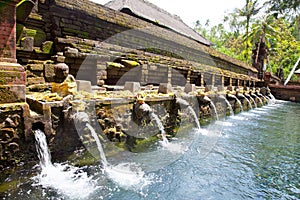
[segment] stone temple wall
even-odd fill
[[[171,68],[176,69],[192,82],[201,84],[201,80],[195,80],[202,76],[202,85],[204,84],[205,74],[230,78],[237,78],[248,81],[248,85],[255,81],[256,69],[220,53],[194,40],[174,32],[128,15],[85,0],[75,1],[52,1],[40,0],[24,24],[18,24],[18,40],[17,55],[19,63],[27,66],[27,85],[43,83],[51,80],[53,70],[50,61],[57,62],[57,57],[62,56],[66,58],[62,61],[69,65],[71,73],[76,76],[80,67],[81,79],[90,79],[93,84],[115,84],[120,77],[131,68],[137,65],[142,66],[140,82],[161,83],[162,79],[153,80],[152,71],[154,64],[163,69]],[[116,65],[108,64],[108,62],[116,62],[122,64],[121,59],[125,59],[138,62],[132,66]],[[169,75],[163,81],[177,82],[171,80],[171,70],[164,71],[162,76]],[[91,74],[97,75],[91,78]]]

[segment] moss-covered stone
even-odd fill
[[[122,59],[121,62],[123,65],[130,67],[135,67],[140,65],[141,64],[135,61]]]
[[[108,68],[111,67],[120,68],[124,68],[125,66],[120,63],[111,62],[107,62],[107,66]]]
[[[43,43],[42,46],[42,52],[47,54],[51,54],[53,51],[53,42],[51,41],[47,41]]]
[[[46,41],[46,34],[43,30],[39,29],[37,29],[36,32],[34,39],[34,46],[36,46],[40,47],[43,43],[44,42]]]
[[[33,37],[34,38],[36,36],[37,30],[31,29],[24,27],[23,32],[23,37]]]

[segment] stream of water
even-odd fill
[[[249,104],[250,109],[253,109],[251,103],[247,97],[245,95],[241,94],[240,94],[247,102],[248,106]]]
[[[220,94],[220,98],[221,98],[226,102],[228,109],[229,107],[230,115],[234,115],[234,112],[230,103],[226,98],[225,96],[221,95]]]
[[[164,127],[158,116],[153,112],[151,112],[151,116],[156,122],[161,133],[163,145],[165,146],[169,144],[167,143],[169,143],[165,133]]]
[[[253,103],[255,107],[256,109],[257,107],[257,105],[255,101],[251,95],[248,95],[249,99],[250,98]]]
[[[212,126],[221,126],[221,134],[215,136],[200,134],[196,134],[196,129],[186,130],[186,135],[196,135],[191,143],[181,138],[177,140],[182,140],[181,145],[187,149],[173,161],[164,165],[160,163],[171,159],[164,149],[158,149],[152,157],[151,152],[145,154],[137,154],[133,163],[124,162],[125,153],[118,156],[114,159],[120,163],[113,165],[109,164],[105,173],[98,165],[77,168],[69,164],[62,164],[47,162],[36,167],[25,167],[5,179],[1,186],[5,183],[16,179],[19,183],[9,190],[1,191],[1,198],[6,199],[107,199],[113,200],[164,199],[300,199],[300,104],[276,100],[275,104],[271,104],[232,116],[221,122]],[[208,150],[206,157],[201,157],[198,150],[209,140],[215,140],[214,145]],[[140,163],[152,163],[153,169],[143,170]],[[53,172],[46,172],[46,166],[50,166]],[[153,168],[158,164],[160,168]],[[46,178],[52,180],[47,182]]]
[[[234,95],[230,96],[233,97],[239,105],[240,107],[241,112],[243,112],[243,107],[241,101]]]
[[[262,106],[263,104],[263,103],[261,99],[258,95],[254,94],[251,95],[255,96],[255,99],[256,97],[259,101]]]

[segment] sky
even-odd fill
[[[165,10],[174,15],[180,16],[183,21],[188,25],[193,28],[195,26],[195,22],[199,19],[203,26],[208,18],[210,21],[210,25],[216,25],[222,22],[224,16],[226,12],[231,12],[235,8],[242,8],[245,3],[245,0],[147,0],[150,2]],[[91,0],[100,4],[105,4],[111,0]]]

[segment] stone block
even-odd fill
[[[7,84],[13,84],[11,85],[18,84],[25,84],[26,80],[26,72],[14,71],[4,71],[0,70],[0,84],[6,85]]]
[[[34,38],[32,37],[26,37],[21,40],[21,45],[24,51],[33,51],[34,42]]]
[[[158,91],[158,93],[169,94],[167,93],[173,92],[172,86],[171,83],[160,83]]]
[[[6,166],[11,166],[16,164],[21,161],[25,163],[28,158],[33,156],[28,147],[34,144],[31,142],[32,137],[32,133],[30,129],[31,124],[31,120],[29,116],[29,106],[25,103],[10,103],[8,104],[0,104],[0,124],[5,126],[0,126],[0,131],[1,135],[0,142],[1,145],[0,150],[0,168],[2,169]]]
[[[67,56],[65,57],[74,57],[72,58],[77,57],[78,57],[78,53],[79,53],[78,49],[74,48],[67,47],[65,50],[66,50],[64,54]]]
[[[50,54],[52,52],[53,46],[53,42],[51,41],[45,41],[42,45],[42,49],[43,53]]]
[[[125,82],[124,89],[124,90],[128,90],[133,93],[135,93],[139,91],[140,89],[140,83],[138,82]]]
[[[91,82],[90,81],[82,80],[76,80],[77,87],[77,91],[84,91],[89,93],[93,93],[92,92]]]
[[[42,64],[29,64],[27,65],[27,69],[28,69],[32,71],[43,71],[44,69],[44,65]]]
[[[52,60],[55,62],[60,63],[64,63],[66,59],[65,56],[61,55],[54,55],[56,56],[52,56],[51,59]]]
[[[45,76],[45,80],[48,82],[53,82],[54,80],[55,75],[54,68],[54,64],[45,64],[44,71]]]
[[[44,84],[45,83],[45,79],[42,77],[30,77],[32,78],[27,78],[27,85],[40,84]]]
[[[196,91],[196,87],[195,84],[192,84],[188,83],[185,85],[184,92],[187,93]]]

